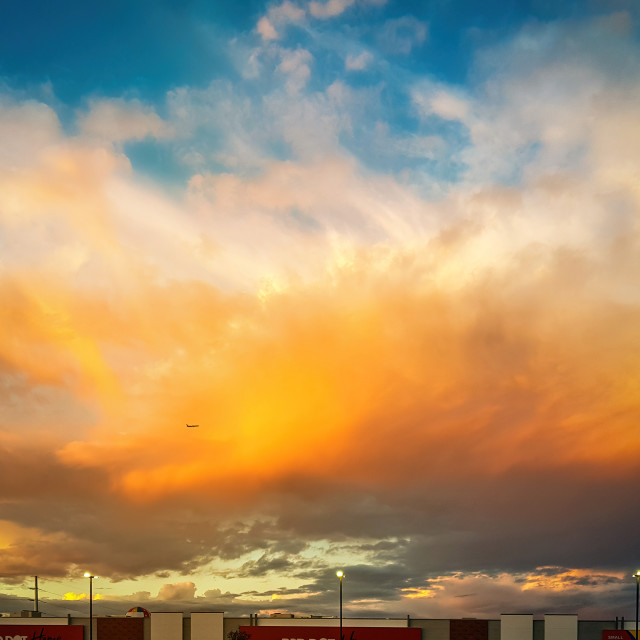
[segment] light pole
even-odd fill
[[[638,623],[639,613],[640,591],[640,569],[633,575],[636,579],[636,600],[635,633],[636,640],[638,640]]]
[[[343,640],[342,627],[342,588],[344,573],[341,569],[336,574],[339,578],[339,612],[340,618],[339,623],[340,627],[339,640]]]
[[[89,640],[93,640],[93,624],[92,620],[93,616],[92,607],[92,586],[93,580],[97,577],[88,572],[84,572],[84,577],[89,578],[90,587],[89,602]]]

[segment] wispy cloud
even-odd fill
[[[277,29],[284,28],[289,24],[303,23],[307,16],[305,9],[287,0],[281,4],[270,7],[266,15],[260,18],[257,27],[258,31],[264,40],[274,40],[279,38]]]
[[[170,137],[174,134],[170,127],[157,115],[152,107],[146,107],[136,100],[128,102],[113,99],[92,102],[87,113],[79,117],[79,127],[83,136],[102,139],[112,142],[123,142],[131,140],[142,140],[148,137],[159,139]]]
[[[378,41],[383,50],[389,53],[399,55],[409,55],[415,48],[424,44],[427,39],[429,31],[427,23],[419,20],[412,16],[403,16],[403,17],[392,19],[387,21],[379,32]]]
[[[313,1],[309,2],[309,10],[312,16],[316,18],[329,18],[338,16],[355,3],[355,0],[328,0],[324,2]]]
[[[373,57],[371,53],[366,51],[356,55],[352,54],[348,55],[345,64],[346,70],[357,71],[361,71],[367,68],[372,61]]]

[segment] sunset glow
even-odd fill
[[[212,609],[245,615],[259,610],[335,616],[338,567],[344,570],[345,615],[490,617],[511,611],[630,617],[635,586],[640,470],[640,10],[633,0],[567,3],[504,2],[369,0],[351,2],[145,3],[108,3],[93,9],[75,0],[36,1],[32,11],[14,3],[0,22],[0,447],[3,475],[0,521],[0,573],[5,610],[28,608],[36,575],[52,614],[87,596],[86,566],[102,577],[93,586],[97,613],[123,613],[131,607]]]

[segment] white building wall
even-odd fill
[[[224,617],[222,612],[193,612],[191,615],[191,640],[224,640]]]
[[[500,618],[500,640],[533,640],[533,614],[503,614]]]
[[[58,625],[69,625],[69,619],[66,617],[51,618],[47,617],[34,618],[20,617],[0,617],[0,625],[13,625],[20,626],[33,625],[37,626]]]
[[[183,614],[180,612],[152,612],[150,615],[151,640],[183,640]]]
[[[420,628],[422,631],[422,640],[450,640],[450,619],[420,619],[412,618],[410,625],[413,628]]]
[[[549,614],[544,616],[544,640],[577,640],[578,632],[578,619],[577,615],[553,615]]]

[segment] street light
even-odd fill
[[[638,623],[639,613],[640,591],[640,569],[633,574],[636,579],[636,615],[635,634],[636,640],[638,640]]]
[[[84,572],[84,577],[89,578],[90,587],[89,610],[90,615],[89,618],[89,640],[93,640],[93,624],[92,620],[93,616],[92,607],[92,586],[93,580],[97,577],[88,572]]]
[[[340,584],[339,593],[339,603],[340,619],[340,623],[339,621],[340,627],[339,640],[343,640],[342,627],[342,586],[344,574],[343,570],[339,570],[336,574],[339,579],[339,586]]]

